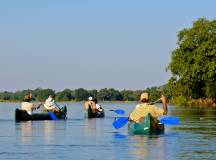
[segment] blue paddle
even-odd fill
[[[123,114],[121,115],[125,114],[125,111],[121,109],[117,109],[115,110],[112,109],[108,111],[112,111],[118,114]]]
[[[119,118],[112,123],[113,127],[117,129],[118,129],[124,126],[128,123],[129,119],[128,117],[121,117]]]
[[[51,120],[59,120],[57,116],[56,117],[55,113],[51,112],[48,112],[49,116],[53,119]]]
[[[160,123],[167,125],[177,125],[181,122],[180,121],[178,117],[171,117],[165,116],[167,117],[164,117],[160,119]],[[113,127],[117,129],[118,129],[124,126],[128,123],[129,119],[128,117],[121,117],[119,118],[112,123]]]
[[[178,125],[180,123],[180,119],[177,117],[170,117],[167,116],[163,117],[159,119],[160,123],[168,125]]]

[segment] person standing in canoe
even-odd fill
[[[163,104],[163,108],[162,109],[156,106],[157,105],[152,105],[147,102],[149,102],[148,93],[142,93],[140,97],[140,101],[141,103],[137,105],[136,106],[136,107],[132,112],[129,117],[130,120],[136,122],[141,122],[145,116],[149,113],[154,117],[156,118],[163,115],[166,115],[168,111],[167,108],[167,102],[166,97],[162,95],[160,99],[161,100]]]
[[[46,112],[53,112],[57,113],[60,112],[60,109],[57,107],[55,102],[53,98],[55,97],[51,95],[46,99],[44,106],[45,109],[43,110]]]
[[[26,111],[28,114],[32,115],[33,110],[39,109],[42,104],[42,103],[35,104],[31,103],[32,99],[32,94],[31,93],[27,95],[24,97],[24,102],[21,103],[21,109]]]

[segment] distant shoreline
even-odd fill
[[[137,101],[98,101],[101,102],[106,102],[104,103],[108,102],[123,103],[130,103],[139,102]],[[11,103],[22,103],[22,101],[10,100],[0,100],[0,103],[6,103],[4,102]],[[79,102],[83,102],[83,103],[86,101],[77,101],[73,100],[75,101],[55,101],[58,103],[63,103],[70,102],[74,103]],[[34,103],[35,102],[36,103],[41,101],[31,101]]]
[[[216,102],[212,99],[195,99],[193,100],[189,100],[184,104],[178,104],[178,102],[173,101],[169,101],[171,102],[167,104],[170,104],[175,105],[181,107],[186,106],[205,108],[216,108]],[[103,102],[104,103],[140,103],[137,101],[99,101],[99,103]],[[22,103],[21,101],[11,100],[0,100],[0,103]],[[74,100],[72,101],[55,101],[58,103],[76,103],[81,102],[79,103],[83,103],[86,101],[78,101]],[[41,101],[33,101],[33,103],[38,103]]]

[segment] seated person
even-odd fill
[[[145,116],[149,113],[151,113],[152,116],[156,118],[160,116],[168,114],[167,113],[167,106],[166,97],[162,95],[161,98],[160,98],[163,104],[163,109],[160,108],[155,105],[152,105],[148,103],[149,99],[148,98],[148,93],[142,93],[140,98],[140,102],[142,102],[136,106],[136,107],[130,115],[129,119],[132,121],[137,122],[137,123],[142,121]]]
[[[93,99],[93,97],[89,97],[88,100],[89,101],[86,101],[84,105],[86,110],[87,110],[91,109],[93,113],[99,112],[98,111],[96,107],[96,104]]]
[[[33,110],[39,109],[42,104],[43,103],[35,104],[31,103],[32,98],[32,94],[30,92],[30,94],[25,96],[24,98],[24,102],[21,103],[21,109],[26,111],[28,114],[32,115]]]
[[[56,105],[55,101],[53,100],[53,96],[50,95],[48,98],[49,99],[46,99],[44,106],[45,110],[44,108],[44,111],[49,112],[60,112],[60,110]]]
[[[103,109],[98,103],[98,102],[96,98],[93,100],[95,103],[95,105],[98,112],[102,112],[103,110]]]

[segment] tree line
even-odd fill
[[[91,90],[87,90],[83,88],[79,88],[74,90],[69,89],[65,89],[61,91],[56,92],[55,90],[51,89],[47,89],[37,88],[33,90],[28,89],[26,90],[11,92],[3,91],[5,92],[0,92],[0,100],[3,101],[23,101],[24,96],[32,92],[33,98],[36,101],[45,101],[49,95],[51,95],[55,96],[55,100],[58,101],[83,101],[87,100],[89,96],[96,98],[100,101],[138,101],[140,96],[142,92],[148,92],[150,96],[149,98],[152,102],[153,101],[157,100],[161,96],[164,86],[160,87],[156,87],[148,88],[144,90],[134,90],[136,91],[130,90],[122,90],[120,91],[116,89],[112,88],[105,88],[98,90],[95,89]]]

